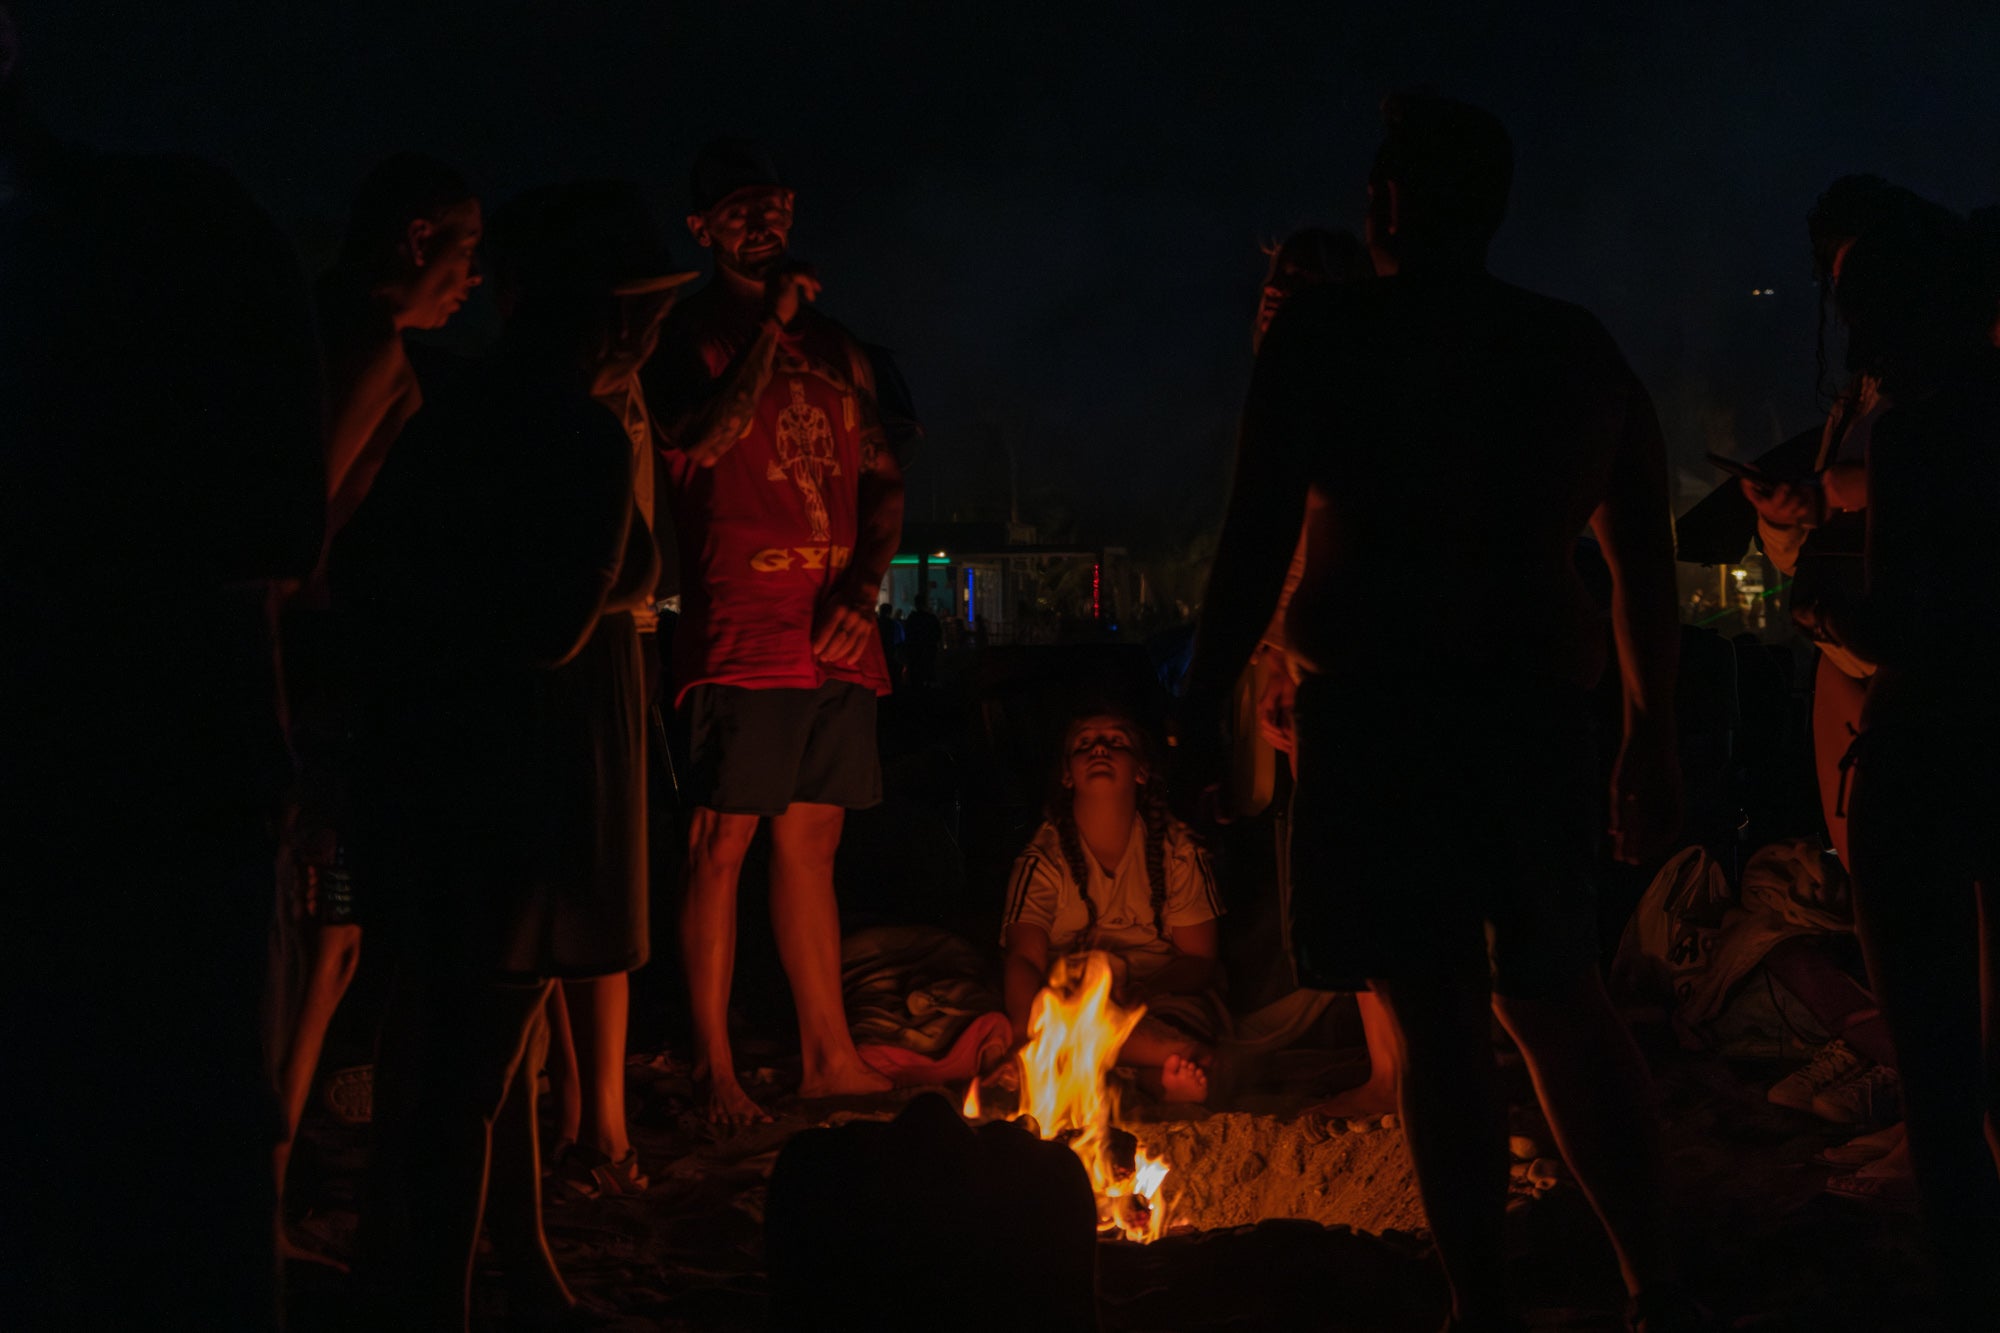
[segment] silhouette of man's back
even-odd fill
[[[1633,432],[1655,430],[1650,404],[1610,338],[1589,313],[1476,273],[1445,271],[1322,288],[1296,297],[1277,318],[1260,363],[1245,434],[1253,446],[1273,450],[1274,471],[1294,490],[1310,484],[1326,504],[1312,513],[1307,570],[1287,617],[1292,648],[1311,670],[1364,674],[1442,659],[1507,666],[1587,684],[1602,668],[1602,640],[1570,564],[1572,545],[1607,492],[1614,458]]]

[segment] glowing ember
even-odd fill
[[[1100,1225],[1115,1228],[1129,1239],[1151,1241],[1164,1231],[1167,1212],[1157,1194],[1169,1169],[1165,1161],[1140,1150],[1130,1135],[1116,1128],[1115,1086],[1109,1077],[1124,1043],[1145,1013],[1144,1006],[1126,1009],[1111,1000],[1112,971],[1106,954],[1091,952],[1080,957],[1060,959],[1030,1012],[1029,1040],[1019,1054],[1021,1115],[1042,1138],[1066,1142],[1086,1167],[1099,1205]],[[978,1112],[975,1092],[967,1094],[968,1118]]]

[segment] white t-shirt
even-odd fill
[[[1037,926],[1048,932],[1053,952],[1060,955],[1086,947],[1100,948],[1124,960],[1128,977],[1142,981],[1178,955],[1156,929],[1145,855],[1145,823],[1135,816],[1131,836],[1115,874],[1108,877],[1086,849],[1090,898],[1097,908],[1095,941],[1085,941],[1091,914],[1076,886],[1054,825],[1045,822],[1013,865],[1003,920],[1002,945],[1008,929],[1017,922]],[[1209,858],[1180,821],[1172,821],[1167,829],[1164,862],[1166,893],[1163,917],[1167,931],[1212,920],[1223,914]]]

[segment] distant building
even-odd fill
[[[983,618],[993,644],[1098,635],[1116,631],[1120,614],[1137,606],[1125,547],[1037,541],[1033,526],[1006,522],[932,523],[906,522],[900,548],[882,585],[880,600],[906,612],[916,604],[920,589],[928,583],[933,610],[967,625]]]

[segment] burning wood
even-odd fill
[[[1098,1204],[1100,1227],[1139,1241],[1155,1240],[1166,1229],[1167,1211],[1159,1190],[1170,1169],[1166,1161],[1145,1151],[1131,1134],[1117,1126],[1117,1088],[1110,1076],[1124,1043],[1145,1013],[1144,1005],[1126,1009],[1111,999],[1112,971],[1106,954],[1094,952],[1057,961],[1048,985],[1037,996],[1030,1014],[1028,1041],[1019,1054],[1019,1120],[1044,1139],[1066,1143],[1086,1167]],[[977,1118],[979,1106],[976,1080],[963,1107],[966,1118]]]

